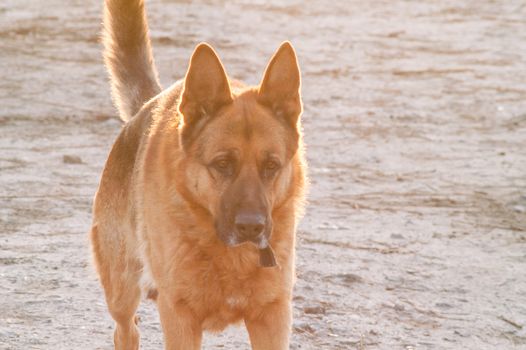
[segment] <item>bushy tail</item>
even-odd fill
[[[148,25],[144,5],[144,0],[105,0],[103,27],[104,58],[106,66],[110,74],[113,100],[119,111],[121,119],[126,121],[135,115],[144,103],[161,91],[156,68],[154,63],[148,31]]]

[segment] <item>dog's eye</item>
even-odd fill
[[[221,159],[215,163],[216,167],[221,170],[226,170],[229,166],[230,162],[226,159]]]
[[[265,165],[265,169],[268,171],[274,171],[278,169],[279,167],[279,163],[273,160],[268,160]]]
[[[219,172],[225,175],[230,175],[233,173],[234,169],[234,163],[232,159],[226,158],[221,158],[217,160],[212,164],[215,169]]]
[[[269,179],[273,178],[281,166],[280,163],[275,160],[270,159],[272,160],[267,160],[263,165],[262,176],[267,179]]]

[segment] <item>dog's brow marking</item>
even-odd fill
[[[241,100],[242,108],[243,121],[244,123],[243,130],[243,134],[246,139],[249,140],[252,134],[252,129],[250,125],[249,118],[250,118],[249,114],[246,100],[243,98],[239,100]]]

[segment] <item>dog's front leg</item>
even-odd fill
[[[292,320],[291,309],[291,304],[289,300],[285,300],[272,303],[264,307],[263,312],[250,318],[245,318],[245,322],[249,335],[251,344],[253,350],[285,350],[289,349],[289,340]]]
[[[192,311],[185,305],[179,302],[174,302],[175,298],[159,293],[157,303],[164,335],[165,345],[165,350],[197,350],[201,349],[202,330],[201,326]]]

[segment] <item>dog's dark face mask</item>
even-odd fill
[[[292,182],[292,169],[291,160],[298,148],[298,137],[297,122],[302,109],[299,93],[299,72],[295,55],[291,45],[285,42],[271,60],[259,87],[232,94],[228,79],[221,63],[213,50],[206,45],[200,45],[193,54],[188,72],[185,79],[179,110],[183,118],[180,131],[181,146],[189,158],[187,174],[193,174],[186,180],[192,184],[190,189],[200,204],[208,210],[212,217],[218,238],[228,246],[250,243],[255,245],[260,251],[260,265],[265,266],[275,266],[276,262],[269,242],[273,230],[272,209],[285,199]]]
[[[226,245],[233,246],[247,242],[254,244],[260,251],[260,265],[265,266],[272,266],[276,264],[269,242],[272,229],[271,203],[269,199],[269,184],[277,174],[281,165],[275,160],[267,159],[258,164],[256,158],[243,162],[234,155],[238,152],[233,151],[212,164],[213,172],[217,172],[219,176],[231,178],[220,198],[218,214],[215,218],[215,225],[218,236]]]

